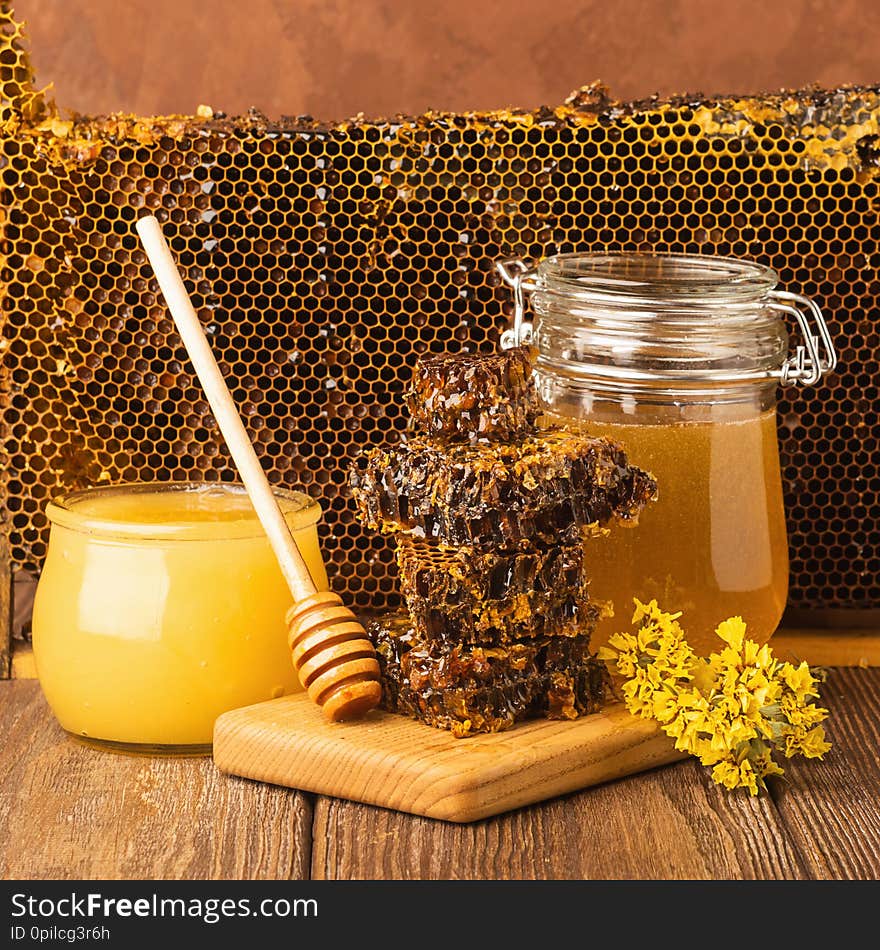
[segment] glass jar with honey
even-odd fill
[[[46,508],[52,527],[47,558],[38,586],[33,613],[33,643],[37,671],[46,699],[63,728],[80,739],[125,751],[202,752],[210,750],[214,719],[225,710],[274,698],[300,688],[288,649],[285,617],[291,594],[243,486],[181,482],[133,484],[89,489],[57,498]],[[302,493],[275,489],[276,497],[319,591],[327,589],[327,576],[318,546],[317,525],[321,512],[319,504]]]
[[[719,646],[713,630],[722,619],[739,614],[747,622],[750,636],[762,643],[771,637],[781,618],[787,598],[788,554],[776,429],[777,385],[811,385],[837,365],[833,345],[819,308],[806,298],[776,290],[777,274],[760,264],[728,258],[612,253],[599,255],[567,254],[546,258],[533,270],[514,260],[498,265],[514,292],[514,325],[503,337],[502,346],[530,341],[536,352],[535,376],[549,419],[577,425],[623,444],[631,461],[654,474],[660,493],[633,530],[617,530],[589,545],[591,596],[611,602],[615,615],[602,622],[594,642],[601,645],[614,630],[628,630],[633,598],[656,599],[666,611],[683,611],[687,638],[698,652],[707,653]],[[786,315],[798,326],[804,340],[790,357]],[[524,320],[525,294],[530,294],[534,322]]]

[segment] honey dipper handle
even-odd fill
[[[267,535],[294,600],[300,601],[316,593],[316,587],[276,500],[214,357],[158,222],[152,215],[137,220],[136,227],[168,307],[254,508]]]

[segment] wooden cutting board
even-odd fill
[[[611,705],[602,712],[573,721],[532,720],[505,732],[462,739],[401,716],[375,711],[360,722],[330,724],[304,693],[223,713],[215,723],[213,759],[221,771],[252,779],[450,821],[466,823],[684,758],[653,722],[633,718],[622,705]]]

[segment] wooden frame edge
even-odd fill
[[[781,660],[795,661],[806,660],[811,666],[870,667],[880,667],[880,630],[856,630],[793,628],[781,628],[771,640],[774,653]],[[28,641],[12,641],[11,662],[7,661],[7,675],[19,679],[37,679],[32,647]]]
[[[13,606],[12,572],[10,559],[8,555],[8,542],[4,534],[0,538],[0,680],[8,679],[12,676],[11,665],[12,650]]]
[[[780,659],[794,661],[806,660],[811,666],[880,667],[880,629],[817,629],[788,627],[779,629],[770,641],[775,655]]]

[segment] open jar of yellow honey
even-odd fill
[[[645,510],[633,531],[617,530],[591,543],[588,552],[592,597],[612,603],[614,616],[603,621],[594,640],[601,645],[614,630],[628,630],[633,598],[656,598],[665,611],[683,611],[687,638],[698,652],[707,653],[719,646],[713,630],[725,617],[741,615],[755,640],[767,641],[780,621],[787,599],[788,553],[776,428],[777,385],[812,385],[837,364],[832,342],[819,308],[806,298],[776,290],[777,274],[762,265],[733,259],[678,255],[608,254],[569,254],[546,258],[532,271],[516,260],[498,265],[514,292],[514,326],[503,336],[503,346],[530,341],[536,351],[535,378],[550,419],[584,427],[588,432],[620,442],[634,463],[652,472],[659,484],[658,501]],[[786,315],[799,327],[804,340],[790,357]],[[531,293],[534,323],[524,321],[524,296]]]
[[[89,489],[55,499],[47,508],[51,529],[48,556],[38,585],[33,616],[33,643],[38,675],[47,700],[62,727],[75,737],[129,751],[198,752],[210,749],[214,719],[225,710],[270,699],[299,689],[287,644],[285,616],[292,599],[267,539],[243,488],[235,484],[151,483]],[[327,589],[327,578],[318,545],[319,505],[301,492],[274,491],[318,589]]]

